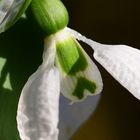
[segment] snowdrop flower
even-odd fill
[[[68,29],[64,29],[51,36],[45,39],[45,45],[43,57],[43,63],[38,69],[29,79],[23,88],[19,102],[17,117],[18,127],[20,134],[21,139],[26,140],[24,139],[35,140],[45,140],[47,137],[47,140],[53,140],[57,139],[58,135],[58,130],[57,126],[58,120],[58,112],[59,96],[60,92],[69,99],[73,102],[80,101],[85,99],[87,95],[94,95],[100,93],[102,89],[102,82],[100,74],[96,66],[95,65],[83,50],[75,39],[71,35],[67,30]],[[59,87],[61,82],[61,88]]]
[[[101,92],[102,88],[102,81],[100,73],[96,66],[82,48],[76,39],[67,30],[66,26],[68,22],[68,14],[65,8],[60,1],[56,0],[44,0],[40,2],[38,1],[32,1],[31,5],[31,9],[29,9],[34,20],[47,36],[44,43],[43,63],[33,75],[29,79],[25,85],[22,91],[18,106],[17,115],[17,121],[19,133],[22,140],[58,140],[58,112],[59,96],[60,92],[69,99],[73,102],[83,101],[88,95],[95,95]],[[45,10],[44,12],[40,12],[40,8]]]
[[[41,65],[33,75],[29,78],[22,91],[18,106],[17,115],[17,121],[19,133],[22,140],[57,140],[59,132],[58,128],[59,116],[59,100],[60,92],[73,103],[76,102],[81,102],[87,98],[87,96],[97,95],[97,94],[101,93],[103,86],[102,79],[99,71],[97,67],[94,63],[82,48],[76,39],[77,39],[86,43],[93,48],[94,52],[93,56],[111,75],[127,89],[137,98],[140,99],[140,87],[139,89],[140,79],[139,75],[140,67],[140,51],[131,47],[123,45],[106,45],[98,43],[87,38],[76,31],[69,28],[67,28],[68,20],[68,14],[66,9],[60,0],[41,0],[43,1],[32,0],[30,8],[30,17],[43,32],[45,36],[44,46],[43,61]]]
[[[50,44],[53,40],[56,44],[48,45],[46,44],[47,49],[44,50],[43,60],[43,64],[39,68],[29,79],[22,91],[19,103],[17,118],[18,124],[18,128],[22,139],[36,140],[38,139],[43,140],[47,139],[54,140],[58,140],[58,130],[57,126],[58,120],[58,113],[59,95],[60,91],[65,97],[69,99],[73,102],[82,101],[89,95],[96,95],[102,91],[102,81],[100,73],[98,69],[88,56],[73,37],[77,38],[79,40],[83,41],[89,45],[94,49],[94,57],[106,70],[138,99],[140,98],[140,92],[139,88],[140,80],[138,74],[139,68],[140,51],[131,47],[123,45],[104,45],[93,41],[83,36],[76,31],[69,28],[66,28],[62,30],[51,36],[52,40],[46,39]],[[73,61],[76,56],[76,50],[79,56],[76,62]],[[48,70],[49,71],[54,71],[50,77]],[[84,68],[86,63],[87,68]],[[45,68],[41,71],[42,67]],[[70,55],[68,54],[74,52]],[[48,53],[45,51],[48,50]],[[71,44],[70,46],[67,44]]]

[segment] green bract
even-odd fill
[[[0,32],[3,32],[13,25],[21,16],[24,13],[31,1],[32,0],[1,0],[0,3]]]
[[[58,30],[62,29],[67,26],[69,20],[68,15],[68,13],[62,2],[59,0],[32,0],[31,6],[30,9],[30,17],[33,18],[34,22],[36,21],[37,25],[42,29],[45,34],[45,36],[48,35],[52,34],[58,31]]]

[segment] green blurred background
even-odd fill
[[[0,140],[19,140],[19,138],[16,127],[15,120],[17,106],[18,100],[21,90],[27,79],[37,68],[41,62],[41,56],[43,48],[43,41],[42,37],[37,30],[33,28],[31,23],[24,19],[22,19],[11,28],[11,29],[0,35]],[[139,6],[140,4],[139,0],[105,0],[107,1],[99,0],[63,0],[69,12],[70,16],[70,20],[69,27],[73,28],[90,38],[99,42],[109,44],[126,44],[140,49],[140,41],[139,37],[140,29],[140,10]],[[85,123],[75,135],[71,140],[125,140],[123,139],[132,140],[139,140],[140,138],[139,131],[140,133],[140,101],[135,98],[127,91],[117,82],[97,63],[102,75],[104,84],[104,89],[102,93],[101,99],[98,106],[96,110],[89,120]],[[87,46],[84,43],[83,46],[88,53],[92,56],[93,51]]]
[[[1,34],[0,37],[0,140],[19,140],[19,138],[16,125],[16,114],[18,101],[21,90],[28,78],[37,68],[41,62],[41,58],[43,46],[43,41],[41,37],[36,33],[32,27],[29,22],[24,19],[21,19],[11,28],[7,31]]]

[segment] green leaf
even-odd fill
[[[16,117],[17,107],[20,94],[23,87],[28,78],[31,73],[33,73],[41,62],[42,52],[43,47],[39,47],[37,46],[42,46],[42,41],[40,41],[40,38],[29,25],[30,24],[25,21],[27,20],[20,20],[15,26],[6,32],[0,35],[0,140],[20,140],[17,128]],[[31,35],[34,34],[34,36]]]

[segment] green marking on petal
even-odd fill
[[[61,67],[64,71],[65,72],[68,74],[72,68],[75,63],[76,63],[79,58],[79,54],[77,50],[77,48],[75,44],[72,39],[68,39],[70,40],[67,40],[60,42],[57,43],[57,50],[56,48],[57,52],[58,60]]]
[[[81,78],[78,78],[77,84],[75,89],[73,93],[71,94],[79,98],[80,99],[82,99],[84,96],[84,90],[88,90],[89,92],[93,94],[94,92],[95,94],[96,88],[96,84],[94,82],[90,81],[87,79],[83,77],[79,77]]]
[[[59,63],[63,71],[69,75],[74,75],[78,72],[80,71],[84,71],[87,68],[88,64],[87,60],[83,52],[81,47],[80,46],[80,45],[74,38],[70,37],[62,41],[58,41],[57,44],[57,54]]]

